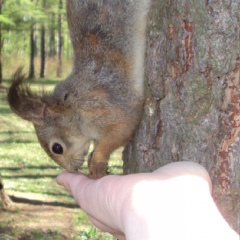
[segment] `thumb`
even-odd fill
[[[69,194],[70,194],[77,200],[79,204],[80,199],[77,198],[83,194],[79,194],[79,191],[82,190],[81,192],[86,188],[88,184],[90,184],[93,180],[89,178],[85,175],[79,172],[77,173],[71,173],[66,171],[57,176],[56,181],[57,183],[65,188]]]
[[[86,176],[81,173],[75,173],[63,172],[58,176],[56,180],[58,184],[63,186],[76,200],[79,206],[91,217],[95,219],[99,222],[106,226],[114,226],[114,229],[119,229],[119,226],[121,226],[121,217],[122,211],[119,210],[124,202],[125,196],[124,179],[119,176],[106,176],[100,179],[95,180],[90,178]]]

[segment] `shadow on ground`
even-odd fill
[[[10,195],[9,196],[13,202],[18,203],[22,203],[34,205],[38,205],[43,206],[41,205],[48,206],[64,207],[69,208],[78,208],[80,207],[76,204],[66,203],[54,201],[46,201],[36,200],[24,198],[14,196]]]

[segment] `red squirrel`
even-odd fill
[[[63,81],[58,83],[52,93],[48,95],[39,95],[31,91],[29,87],[24,83],[24,75],[20,69],[14,74],[12,83],[8,92],[8,101],[11,108],[17,115],[33,123],[39,142],[49,156],[59,165],[70,172],[75,172],[81,167],[88,152],[90,142],[94,141],[94,148],[89,160],[89,170],[91,175],[96,178],[100,178],[106,174],[108,161],[111,153],[117,148],[126,144],[132,137],[141,120],[144,96],[143,92],[144,78],[144,61],[145,49],[146,21],[149,4],[149,0],[67,0],[67,16],[70,34],[74,50],[74,62],[71,74]]]

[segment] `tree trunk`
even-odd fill
[[[55,35],[55,15],[53,12],[51,15],[51,23],[49,35],[49,49],[48,56],[51,57],[55,57],[56,55],[56,50]]]
[[[200,163],[209,171],[214,187],[213,196],[220,210],[227,221],[236,231],[240,232],[240,156],[239,152],[240,144],[239,132],[240,128],[240,93],[239,89],[240,59],[239,37],[240,15],[240,2],[223,0],[204,1],[174,0],[153,0],[149,15],[148,25],[146,59],[146,101],[143,119],[139,129],[135,136],[133,144],[127,146],[124,153],[125,173],[134,172],[144,172],[151,171],[165,164],[176,161],[192,161]]]
[[[32,23],[30,29],[30,59],[29,72],[28,79],[34,79],[35,77],[35,71],[34,60],[36,53],[35,54],[36,47],[34,30],[35,26],[34,25],[36,24]],[[30,1],[33,2],[33,0]]]
[[[46,24],[42,23],[41,30],[41,58],[40,73],[40,78],[44,78],[45,76],[45,25]],[[46,3],[46,2],[47,1],[43,0],[43,9],[45,9]]]
[[[0,174],[0,197],[2,204],[2,208],[6,210],[6,209],[10,209],[11,208],[13,204],[11,200],[6,193],[4,189],[4,187],[1,176]]]
[[[63,44],[62,27],[62,15],[63,1],[61,0],[59,0],[59,6],[58,23],[58,60],[57,73],[57,77],[61,77],[62,75],[62,48]]]
[[[45,27],[46,26],[42,25],[41,30],[41,59],[40,74],[40,78],[44,78],[45,76]]]
[[[35,77],[35,68],[34,64],[35,52],[35,45],[34,30],[34,25],[31,26],[30,35],[30,59],[29,74],[28,78],[30,79],[34,79]]]

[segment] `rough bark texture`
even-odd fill
[[[240,232],[240,140],[239,136],[240,126],[240,93],[239,89],[240,59],[240,37],[239,33],[240,19],[240,0],[214,0],[210,1],[188,0],[153,0],[153,4],[150,10],[148,26],[146,60],[146,96],[145,113],[139,130],[136,134],[133,144],[128,146],[124,151],[125,167],[125,172],[147,172],[174,161],[193,161],[202,164],[209,172],[214,184],[213,196],[220,210],[226,219],[236,231]]]

